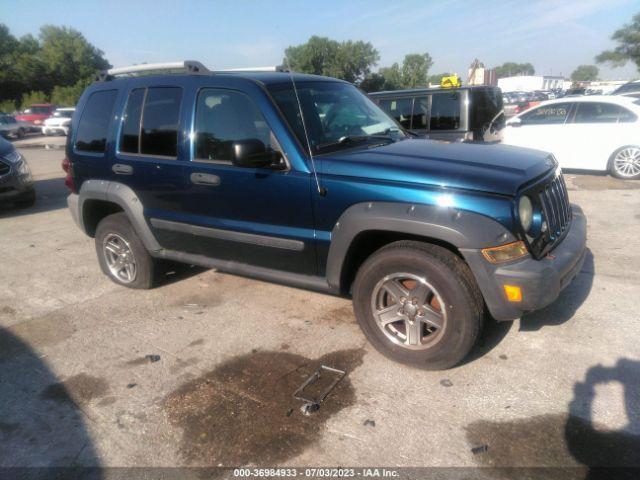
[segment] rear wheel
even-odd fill
[[[611,157],[609,165],[609,170],[612,176],[622,179],[640,179],[640,146],[626,146],[617,150]]]
[[[23,128],[19,128],[17,132],[17,138],[20,139],[24,138],[25,134],[25,130]]]
[[[470,269],[459,257],[442,247],[415,241],[400,241],[391,244],[381,249],[366,260],[359,270],[354,283],[353,294],[354,308],[358,322],[366,336],[377,350],[396,361],[426,369],[445,369],[456,365],[469,353],[479,336],[483,317],[483,301]]]
[[[154,283],[155,265],[155,259],[151,257],[135,232],[125,213],[121,212],[106,217],[100,221],[96,230],[95,241],[96,250],[102,271],[114,282],[130,288],[145,289],[152,288]]]

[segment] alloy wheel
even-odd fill
[[[419,350],[429,348],[439,341],[447,325],[447,315],[442,298],[438,292],[425,278],[409,273],[395,273],[386,276],[377,284],[372,293],[371,302],[372,311],[377,325],[391,342],[411,350]]]
[[[127,284],[135,280],[137,272],[137,267],[134,254],[128,242],[121,236],[115,233],[110,233],[105,236],[103,243],[103,252],[105,260],[111,274],[121,282]]]
[[[628,147],[619,151],[614,158],[614,168],[617,174],[623,177],[631,178],[640,175],[640,147]]]

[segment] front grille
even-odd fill
[[[0,176],[6,175],[10,170],[10,166],[7,164],[1,161],[0,162]]]
[[[541,257],[553,249],[564,237],[570,226],[572,215],[571,207],[568,196],[566,185],[562,173],[556,175],[542,184],[535,187],[529,193],[533,201],[537,202],[542,215],[542,227],[536,239],[530,239],[530,248],[535,257]]]

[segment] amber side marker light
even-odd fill
[[[501,263],[514,260],[528,255],[527,249],[523,241],[515,242],[499,246],[482,249],[482,253],[486,260],[487,260],[491,263]]]
[[[507,297],[508,301],[513,302],[522,302],[522,294],[520,286],[507,285],[503,285],[504,290]]]

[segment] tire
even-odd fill
[[[25,134],[25,130],[23,128],[19,128],[17,132],[17,138],[20,139],[24,138]]]
[[[636,145],[628,145],[620,148],[613,153],[610,158],[608,168],[609,172],[613,177],[626,180],[635,180],[640,179],[640,146]]]
[[[19,208],[27,208],[31,207],[35,204],[36,200],[36,197],[35,190],[32,190],[26,195],[21,199],[13,203]]]
[[[412,241],[398,241],[381,248],[364,262],[357,273],[353,288],[353,303],[357,320],[366,337],[380,353],[398,362],[428,370],[447,369],[457,364],[470,352],[480,335],[484,312],[484,302],[472,273],[464,261],[447,249],[427,243]],[[388,312],[386,319],[400,318],[381,327],[376,314],[381,308]],[[395,295],[390,293],[389,286],[399,282],[402,288]],[[403,306],[400,296],[409,291]],[[420,298],[416,305],[411,302],[411,298]],[[409,280],[401,280],[406,275]]]
[[[95,245],[99,263],[102,270],[111,280],[120,285],[136,289],[151,289],[154,285],[156,261],[151,257],[139,238],[124,212],[120,212],[108,216],[102,219],[97,226],[95,238]]]

